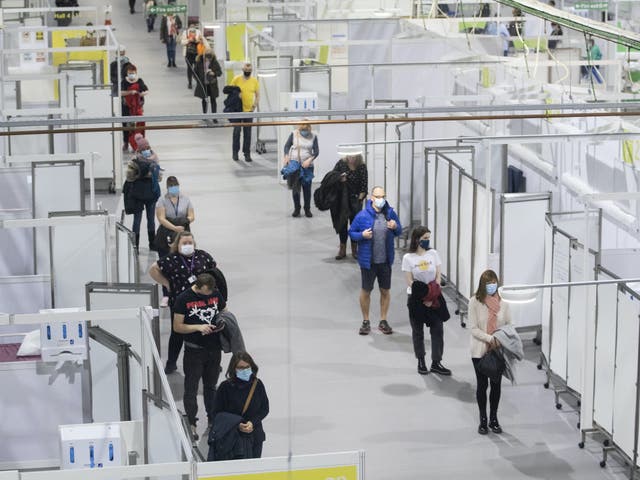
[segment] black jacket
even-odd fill
[[[209,449],[207,461],[219,461],[224,460],[247,459],[253,457],[253,434],[244,433],[239,431],[238,426],[240,423],[244,423],[243,419],[240,415],[224,412],[220,412],[215,417],[213,425],[209,433],[208,439]]]
[[[215,57],[209,62],[206,69],[204,68],[206,60],[201,57],[197,58],[193,65],[196,78],[196,85],[194,91],[194,96],[204,99],[210,96],[216,99],[219,95],[219,91],[217,77],[222,76],[222,70],[219,63]]]
[[[409,317],[415,321],[423,323],[430,327],[432,319],[439,320],[445,323],[450,317],[445,298],[442,294],[438,297],[439,308],[431,308],[424,305],[422,300],[427,294],[429,289],[426,283],[419,281],[414,281],[411,287],[412,293],[409,295],[407,304],[409,312]]]
[[[130,161],[135,163],[138,167],[138,177],[133,181],[127,181],[124,183],[123,190],[125,213],[129,214],[143,211],[145,203],[153,200],[157,200],[158,196],[157,192],[154,187],[153,178],[149,175],[150,169],[150,162],[140,161],[135,158]]]
[[[227,95],[227,97],[224,101],[224,112],[226,113],[243,112],[241,96],[240,95],[241,91],[240,87],[235,86],[231,85],[228,85],[223,88],[223,94]]]
[[[166,43],[168,39],[169,35],[167,24],[167,17],[163,16],[161,20],[160,29],[160,38],[162,43]],[[176,30],[177,28],[176,43],[179,39],[180,31],[182,28],[182,22],[179,16],[175,14]]]
[[[333,170],[326,174],[322,181],[320,186],[314,191],[314,202],[317,208],[322,211],[327,210],[331,211],[332,224],[336,232],[339,233],[347,223],[349,218],[349,196],[346,183],[342,181],[342,176],[340,172]]]

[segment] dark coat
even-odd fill
[[[243,112],[242,106],[241,91],[240,87],[235,86],[231,85],[228,85],[223,88],[223,94],[227,95],[227,97],[224,101],[224,112],[228,113]]]
[[[254,376],[249,382],[245,382],[235,379],[227,379],[220,384],[216,392],[213,411],[214,416],[221,412],[230,413],[240,415],[250,391]],[[264,385],[259,378],[253,397],[249,406],[243,417],[245,421],[251,421],[254,427],[253,435],[255,443],[264,441],[266,437],[262,424],[263,419],[269,414],[269,402]]]
[[[220,319],[225,321],[225,328],[220,333],[220,340],[223,352],[228,353],[233,353],[246,351],[246,348],[240,328],[236,318],[234,314],[228,311],[224,311],[220,313]]]
[[[214,56],[208,65],[206,70],[204,69],[206,60],[204,57],[196,58],[194,65],[194,71],[196,78],[196,86],[194,90],[194,96],[204,99],[211,96],[216,99],[219,95],[219,90],[217,78],[221,76],[223,72],[220,65],[215,56]]]
[[[168,39],[169,35],[167,24],[167,19],[164,15],[161,20],[160,29],[160,38],[162,43],[166,43]],[[182,22],[179,16],[175,14],[176,30],[177,28],[176,42],[178,42],[180,34],[180,30],[182,29]]]
[[[333,218],[333,210],[337,210],[342,207],[343,197],[347,192],[345,183],[341,181],[342,178],[340,173],[333,170],[326,174],[321,182],[321,185],[314,191],[314,203],[319,210],[323,211],[331,209]],[[348,203],[346,205],[348,209]]]
[[[160,198],[155,184],[154,177],[151,172],[152,167],[151,162],[141,161],[135,158],[129,162],[133,165],[137,166],[138,170],[137,175],[133,181],[126,181],[123,186],[124,205],[126,214],[131,214],[141,212],[144,208],[145,203]]]
[[[215,417],[213,425],[209,433],[208,441],[209,449],[207,461],[216,461],[253,458],[253,434],[244,433],[239,431],[238,425],[244,422],[243,418],[239,415],[226,412],[219,412]]]
[[[423,323],[428,326],[431,326],[431,321],[435,319],[440,321],[445,322],[451,317],[444,297],[441,293],[438,298],[439,308],[434,308],[428,307],[423,304],[423,299],[428,294],[429,286],[422,281],[413,281],[411,288],[412,293],[409,296],[407,305],[409,312],[409,317],[415,321]]]

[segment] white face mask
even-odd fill
[[[386,202],[387,201],[383,198],[375,198],[373,202],[376,208],[381,209],[385,206]]]
[[[182,255],[189,256],[193,254],[195,249],[193,244],[185,244],[180,247],[180,252]]]

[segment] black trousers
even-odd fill
[[[188,84],[192,86],[192,80],[194,76],[195,60],[197,55],[191,54],[187,54],[185,57],[185,61],[187,66],[187,70]]]
[[[168,351],[167,364],[172,365],[176,364],[181,350],[183,345],[183,335],[174,331],[173,326],[173,319],[174,315],[173,304],[174,298],[172,298],[170,304],[171,331],[169,341],[168,347]]]
[[[358,199],[358,195],[349,194],[349,222],[345,224],[339,233],[340,244],[346,244],[348,239],[348,227],[353,221],[358,212],[362,210],[362,200]]]
[[[300,190],[302,190],[304,205],[304,209],[306,210],[310,209],[311,203],[311,183],[307,184],[301,183],[303,182],[298,182],[298,191],[294,188],[292,191],[292,196],[295,209],[299,210],[301,206],[300,199]]]
[[[487,390],[490,383],[491,389],[489,398],[490,408],[490,418],[497,418],[497,414],[501,393],[501,376],[497,383],[492,381],[487,376],[478,371],[479,358],[472,358],[477,381],[476,397],[481,418],[486,418],[487,394]]]
[[[251,142],[251,126],[235,126],[233,129],[233,139],[232,150],[234,154],[238,153],[240,149],[240,135],[242,130],[243,139],[243,143],[242,150],[245,156],[250,156]],[[253,119],[251,118],[243,118],[241,119],[236,119],[231,122],[235,123],[252,123]]]
[[[442,359],[444,347],[444,336],[443,321],[434,315],[429,318],[429,326],[431,341],[431,358],[433,363],[439,363]],[[416,320],[409,312],[414,352],[417,359],[424,358],[426,354],[425,348],[424,333],[425,322]]]
[[[203,392],[205,408],[209,420],[213,420],[212,416],[214,404],[216,388],[220,372],[221,356],[221,350],[217,349],[213,350],[185,347],[183,367],[185,377],[184,382],[184,393],[183,397],[184,407],[190,424],[195,426],[198,408],[197,403],[197,395],[200,379],[202,379],[203,385]]]
[[[216,99],[213,95],[209,95],[209,102],[211,105],[211,113],[216,113],[217,111],[217,104]],[[202,105],[202,110],[205,115],[207,112],[207,103],[208,103],[206,98],[201,99]]]

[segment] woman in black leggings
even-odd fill
[[[339,233],[339,238],[340,244],[338,253],[335,257],[336,261],[346,258],[346,251],[348,235],[348,227],[355,217],[358,212],[362,210],[363,202],[367,195],[368,191],[368,173],[366,165],[363,161],[362,155],[352,155],[340,160],[335,165],[333,170],[341,174],[341,180],[346,183],[349,201],[349,211],[348,220]],[[351,248],[353,258],[357,260],[357,243],[352,241]]]
[[[507,303],[502,301],[497,291],[499,283],[496,273],[491,270],[486,270],[480,277],[478,289],[469,301],[468,311],[471,328],[471,354],[477,380],[477,386],[476,397],[479,409],[480,422],[478,429],[479,434],[486,435],[489,429],[496,434],[502,433],[502,429],[499,423],[497,415],[501,392],[501,377],[495,382],[478,370],[478,364],[483,355],[491,349],[498,348],[500,345],[497,339],[492,335],[499,327],[511,323],[510,311]],[[491,387],[489,398],[490,411],[488,424],[486,411],[487,401],[487,390],[490,383]]]

